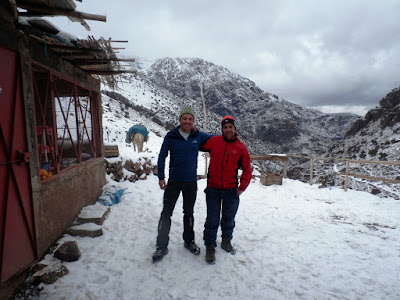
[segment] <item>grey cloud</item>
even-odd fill
[[[94,35],[129,40],[128,48],[122,53],[127,56],[160,57],[198,57],[223,66],[234,72],[249,78],[266,91],[276,94],[292,102],[305,106],[357,106],[362,105],[374,107],[383,96],[399,85],[400,73],[400,34],[398,14],[400,10],[400,2],[395,0],[369,1],[371,2],[340,0],[322,3],[316,0],[292,1],[270,1],[266,0],[248,1],[231,0],[213,1],[209,0],[195,1],[129,1],[115,0],[97,2],[85,1],[78,5],[78,10],[94,13],[107,14],[107,23],[90,22]],[[83,32],[79,25],[74,25],[76,32]]]

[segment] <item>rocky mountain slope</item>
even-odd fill
[[[293,153],[307,155],[321,155],[336,141],[340,140],[358,118],[356,115],[347,113],[335,114],[327,114],[291,103],[277,96],[262,90],[251,81],[222,67],[198,58],[163,58],[150,63],[139,59],[134,66],[138,69],[138,75],[125,78],[126,82],[136,86],[139,90],[144,91],[145,87],[154,94],[154,101],[153,106],[149,108],[157,112],[157,116],[168,119],[168,123],[174,123],[180,106],[187,105],[193,106],[197,113],[197,124],[204,130],[204,118],[200,88],[202,84],[207,112],[208,126],[206,130],[213,133],[219,133],[219,121],[223,116],[228,114],[237,118],[238,130],[242,138],[248,144],[252,154],[283,153]],[[135,102],[134,97],[125,93],[121,93],[127,98]]]
[[[382,161],[382,164],[351,164],[351,172],[363,175],[375,177],[381,177],[390,179],[400,181],[400,165],[385,164],[385,162],[400,162],[400,87],[390,92],[379,102],[379,106],[369,111],[364,118],[356,121],[351,129],[346,134],[345,138],[337,143],[327,152],[326,156],[333,157],[352,158],[358,160]],[[400,182],[394,183],[379,181],[371,181],[358,178],[351,178],[349,183],[350,187],[359,190],[364,190],[385,196],[390,196],[400,200]]]
[[[352,127],[346,134],[344,139],[335,144],[326,154],[330,156],[346,156],[355,159],[378,160],[385,160],[396,161],[400,160],[400,87],[390,92],[379,102],[379,106],[367,112],[364,118],[357,120]]]
[[[349,177],[348,187],[352,189],[367,191],[385,197],[389,196],[400,200],[400,97],[400,88],[396,88],[385,96],[378,104],[380,105],[366,113],[364,118],[357,120],[342,140],[337,142],[325,153],[324,157],[334,159],[331,161],[316,161],[318,170],[314,175],[314,182],[320,183],[324,186],[334,185],[343,186],[344,176],[339,176],[338,172],[345,172],[345,163],[339,159],[350,159],[364,162],[362,163],[350,163],[349,168],[349,172],[357,175],[378,178],[385,178],[399,182],[387,182],[380,180],[371,180],[360,177]],[[305,163],[294,167],[290,171],[291,178],[297,178],[308,182],[310,170],[309,163]]]

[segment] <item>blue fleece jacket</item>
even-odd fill
[[[198,132],[191,131],[187,141],[182,136],[179,132],[179,126],[167,133],[161,147],[158,159],[158,174],[159,180],[165,179],[165,160],[168,155],[168,151],[170,154],[169,179],[180,181],[197,181],[197,161],[199,146],[204,143],[210,136],[203,132],[197,131]]]

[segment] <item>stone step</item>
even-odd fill
[[[94,223],[85,223],[78,225],[72,226],[67,230],[67,234],[72,235],[70,236],[90,237],[97,237],[103,235],[102,226],[98,225]]]
[[[107,217],[110,212],[110,207],[105,206],[98,202],[95,203],[97,204],[87,206],[83,208],[77,218],[75,223],[81,224],[88,223],[94,223],[98,225],[102,225],[104,221]]]

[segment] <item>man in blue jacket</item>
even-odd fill
[[[195,242],[195,236],[193,228],[194,222],[193,211],[197,193],[197,160],[199,148],[210,136],[203,132],[193,130],[195,114],[193,110],[189,107],[185,107],[180,110],[179,126],[167,133],[162,144],[158,160],[158,169],[159,185],[161,189],[165,190],[163,200],[163,207],[158,226],[158,234],[156,244],[156,250],[153,256],[153,262],[160,261],[168,252],[169,235],[171,224],[171,217],[178,198],[181,192],[183,196],[183,210],[184,214],[183,221],[184,230],[183,234],[184,246],[192,253],[196,255],[200,255],[200,249]],[[169,177],[167,184],[165,180],[165,160],[169,152],[170,154]]]

